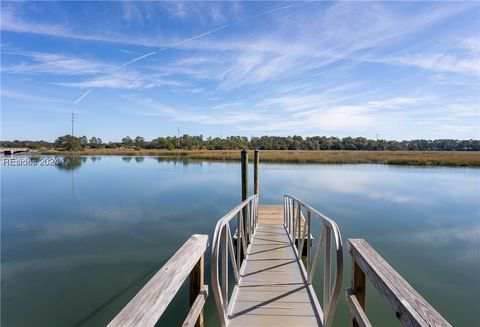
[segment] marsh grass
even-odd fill
[[[315,163],[338,164],[354,164],[371,163],[401,165],[436,166],[453,166],[480,167],[480,152],[450,151],[335,151],[331,150],[313,151],[287,151],[263,150],[260,155],[261,161],[265,162],[292,163]],[[180,157],[194,159],[228,161],[240,161],[240,150],[163,150],[133,149],[89,149],[79,151],[64,151],[50,150],[40,151],[41,154],[54,155],[110,155],[133,156],[163,156]],[[249,151],[251,155],[253,159],[253,151]]]

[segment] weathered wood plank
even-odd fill
[[[404,326],[452,326],[408,283],[363,239],[348,239],[349,251],[358,265],[376,288]]]
[[[242,271],[235,301],[229,314],[229,326],[321,326],[321,313],[317,312],[316,306],[312,300],[316,295],[311,292],[301,271],[300,264],[283,223],[283,206],[259,206],[259,223],[246,259],[246,264]]]
[[[355,319],[351,319],[351,323],[355,325],[355,326],[364,327],[372,327],[371,323],[366,315],[364,310],[357,298],[352,289],[347,289],[346,294],[346,299],[349,306],[350,315]]]
[[[182,326],[183,327],[189,327],[198,326],[200,323],[203,327],[203,308],[205,303],[208,296],[208,286],[204,285],[197,296],[195,300],[191,306],[190,310]]]
[[[150,280],[121,311],[107,326],[154,326],[196,264],[207,248],[208,240],[208,236],[196,234],[191,236],[188,240],[174,255]]]

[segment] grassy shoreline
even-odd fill
[[[446,151],[353,151],[337,150],[306,151],[298,150],[293,151],[285,150],[280,151],[272,150],[262,150],[260,156],[262,162],[295,163],[315,163],[338,164],[357,164],[370,163],[400,165],[445,166],[480,167],[480,152]],[[74,151],[42,150],[37,152],[46,155],[108,155],[131,156],[163,156],[180,157],[192,159],[226,161],[224,160],[240,161],[240,150],[174,150],[122,149],[86,149],[88,150]],[[252,157],[254,151],[250,151]]]

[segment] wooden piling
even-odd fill
[[[365,274],[359,266],[354,258],[352,256],[351,286],[351,288],[356,298],[361,309],[360,311],[365,312],[365,304],[366,278]],[[359,323],[354,315],[350,314],[350,321],[349,327],[358,327]]]
[[[259,149],[255,149],[254,154],[254,194],[259,194],[259,151],[260,153]]]
[[[204,255],[202,255],[197,263],[193,269],[190,273],[189,278],[189,294],[190,306],[192,307],[195,303],[199,294],[204,288]],[[204,327],[204,316],[203,305],[202,309],[195,323],[195,327]]]
[[[243,149],[241,152],[241,168],[242,188],[242,201],[246,200],[248,196],[248,153],[247,149]]]

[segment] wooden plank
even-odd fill
[[[183,283],[206,250],[208,242],[208,235],[204,235],[194,234],[189,239],[134,297],[107,326],[154,326],[169,304]]]
[[[208,286],[204,285],[198,294],[195,300],[191,306],[190,310],[187,316],[182,325],[182,327],[188,327],[199,326],[201,318],[201,327],[204,323],[203,312],[203,308],[205,303],[208,296]]]
[[[268,224],[260,223],[257,228],[242,271],[235,299],[229,314],[229,326],[321,326],[321,313],[317,312],[312,293],[300,268],[300,264],[283,223],[283,207],[278,205],[277,212],[282,217],[280,223],[274,224]],[[260,220],[263,211],[259,209]]]
[[[349,306],[350,315],[354,317],[354,319],[349,320],[356,326],[363,327],[372,327],[371,323],[366,315],[364,310],[352,289],[347,289],[346,292],[346,299]]]
[[[255,314],[245,314],[238,318],[231,320],[228,326],[231,327],[243,327],[247,326],[252,327],[256,326],[261,327],[267,327],[265,326],[274,327],[297,326],[308,327],[316,327],[320,326],[316,316],[303,316],[287,315]]]
[[[417,292],[363,239],[348,239],[349,251],[359,266],[373,284],[404,326],[451,326],[421,295]]]

